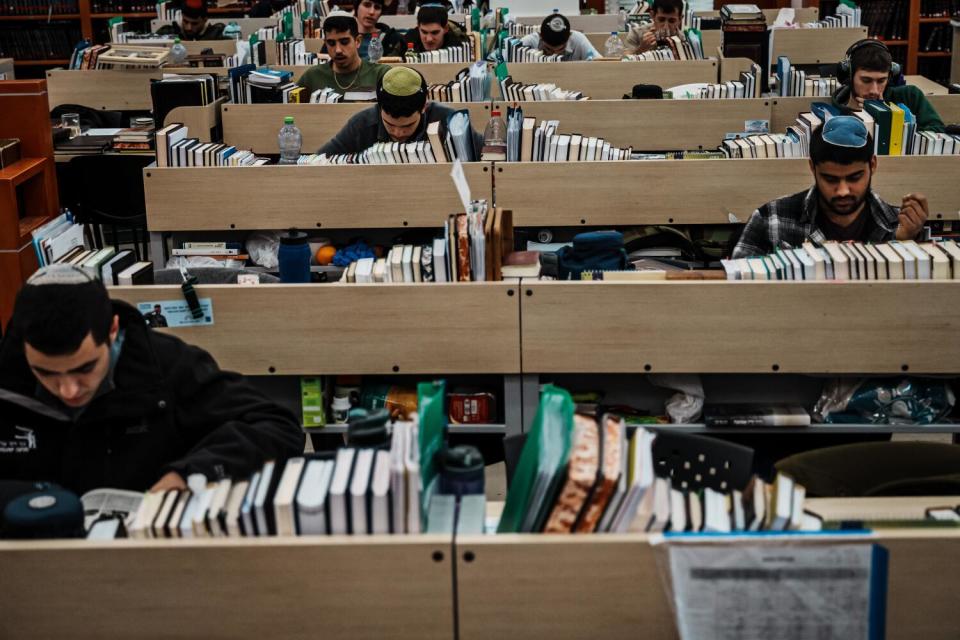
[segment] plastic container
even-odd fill
[[[351,408],[350,398],[347,396],[335,396],[332,401],[331,408],[334,424],[347,424],[349,415]]]
[[[605,42],[605,57],[610,58],[619,59],[623,57],[624,53],[624,45],[616,31],[612,31],[610,37]]]
[[[405,61],[410,61],[414,58],[416,54],[413,43],[409,42],[407,45],[407,49],[405,55]],[[402,2],[401,5],[402,7]]]
[[[302,142],[302,136],[300,130],[295,126],[293,117],[287,116],[284,120],[284,125],[280,130],[278,136],[278,142],[280,153],[279,165],[296,165],[299,160]]]
[[[242,30],[238,23],[234,21],[230,21],[223,31],[223,36],[225,39],[240,40],[242,36]]]
[[[368,46],[367,53],[368,62],[377,63],[383,56],[383,46],[380,39],[380,35],[378,33],[374,33]]]
[[[500,115],[500,109],[494,108],[485,129],[484,136],[483,148],[481,156],[481,160],[486,161],[505,161],[507,149],[506,134],[506,126]]]
[[[285,283],[310,283],[310,264],[311,254],[306,233],[292,230],[281,236],[278,254],[280,280]]]
[[[484,476],[484,460],[480,451],[472,445],[459,445],[454,447],[443,449],[439,454],[440,477],[438,490],[439,494],[461,496],[465,495],[484,494],[485,487]]]
[[[171,49],[170,54],[170,60],[173,66],[181,65],[186,61],[188,54],[186,47],[181,42],[180,38],[174,38],[174,44]]]

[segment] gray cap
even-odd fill
[[[53,285],[72,285],[85,284],[93,281],[94,277],[81,268],[74,265],[64,264],[53,264],[42,268],[36,272],[26,281],[26,285],[32,286]]]

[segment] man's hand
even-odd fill
[[[654,49],[657,45],[657,39],[655,30],[651,27],[644,32],[641,42],[641,51],[644,52]]]
[[[899,224],[896,233],[896,239],[901,241],[914,239],[919,234],[929,215],[929,207],[925,195],[918,193],[912,193],[904,196],[898,218]]]
[[[854,109],[858,111],[863,111],[864,107],[864,99],[858,96],[853,95],[851,98],[851,104],[850,106]]]
[[[149,490],[149,492],[160,492],[175,489],[182,490],[187,489],[187,485],[183,478],[178,473],[171,471],[166,474],[154,485]]]

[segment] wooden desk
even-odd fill
[[[397,638],[451,640],[454,617],[449,536],[337,537],[214,539],[163,541],[116,540],[104,543],[81,541],[0,542],[0,560],[6,577],[0,583],[0,596],[6,604],[0,632],[4,637],[125,639],[130,637],[180,639],[203,637],[240,639]]]
[[[855,42],[867,37],[867,27],[816,29],[812,28],[800,29],[771,29],[771,67],[775,68],[779,55],[788,57],[792,65],[804,65],[837,63],[844,57],[847,49]]]
[[[428,165],[302,166],[164,168],[148,167],[144,169],[145,202],[148,228],[151,232],[175,231],[284,229],[295,227],[300,229],[440,227],[451,213],[463,208],[449,175],[451,164]],[[469,162],[464,169],[473,197],[491,199],[490,164]],[[410,185],[435,185],[430,189],[410,189]],[[391,203],[387,206],[369,207],[371,202]]]
[[[936,95],[947,95],[949,92],[948,88],[925,77],[916,75],[911,76],[909,75],[905,76],[906,84],[916,86],[927,96]]]
[[[0,72],[4,77],[5,80],[11,80],[15,79],[14,72],[14,60],[11,58],[0,58]]]
[[[265,285],[257,287],[226,285],[197,287],[199,298],[212,298],[215,326],[171,329],[166,330],[212,353],[222,368],[250,375],[392,374],[397,373],[435,375],[474,373],[509,374],[520,372],[519,323],[517,284],[501,283],[469,283],[337,285]],[[182,298],[179,286],[111,287],[111,297],[133,303]]]
[[[458,537],[457,544],[457,568],[459,636],[462,640],[518,637],[533,640],[559,640],[587,638],[624,638],[641,637],[651,640],[674,640],[679,636],[664,592],[659,555],[666,550],[650,546],[648,536],[604,535],[581,536],[511,535]],[[954,587],[960,566],[960,532],[943,530],[900,530],[880,532],[876,538],[847,540],[852,543],[877,542],[890,551],[886,636],[889,640],[954,640],[960,627],[960,609],[956,605]]]
[[[939,336],[960,329],[960,285],[952,281],[904,282],[716,282],[658,283],[524,282],[521,300],[523,367],[525,373],[622,373],[635,372],[706,373],[764,373],[855,374],[864,372],[898,374],[906,370],[916,374],[955,373],[960,359],[960,345],[945,344]],[[582,314],[570,311],[590,309],[587,329]],[[568,343],[571,335],[577,336],[574,346]]]
[[[765,202],[810,187],[812,179],[806,158],[789,159],[707,160],[575,163],[496,163],[496,202],[512,209],[516,226],[547,226],[670,224],[727,224],[731,213],[741,222],[746,222],[753,211]],[[922,191],[928,196],[933,218],[955,216],[960,209],[960,193],[953,183],[960,170],[960,156],[885,156],[880,158],[873,189],[890,201],[899,202],[903,195],[912,191]]]
[[[150,82],[162,78],[162,72],[158,70],[78,70],[54,69],[46,72],[49,97],[49,105],[51,110],[63,104],[74,104],[102,110],[152,110]]]
[[[342,104],[225,104],[222,109],[223,135],[224,141],[241,149],[251,149],[257,154],[278,154],[277,132],[285,116],[293,116],[303,136],[302,150],[311,153],[317,150],[339,132],[352,115],[374,106],[368,103],[346,103]],[[472,126],[482,132],[489,117],[490,103],[475,102],[471,103],[447,103],[443,105],[455,109],[466,109],[470,110]]]

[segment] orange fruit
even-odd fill
[[[331,245],[326,245],[319,248],[315,255],[315,260],[318,265],[330,265],[336,253],[336,248]]]

